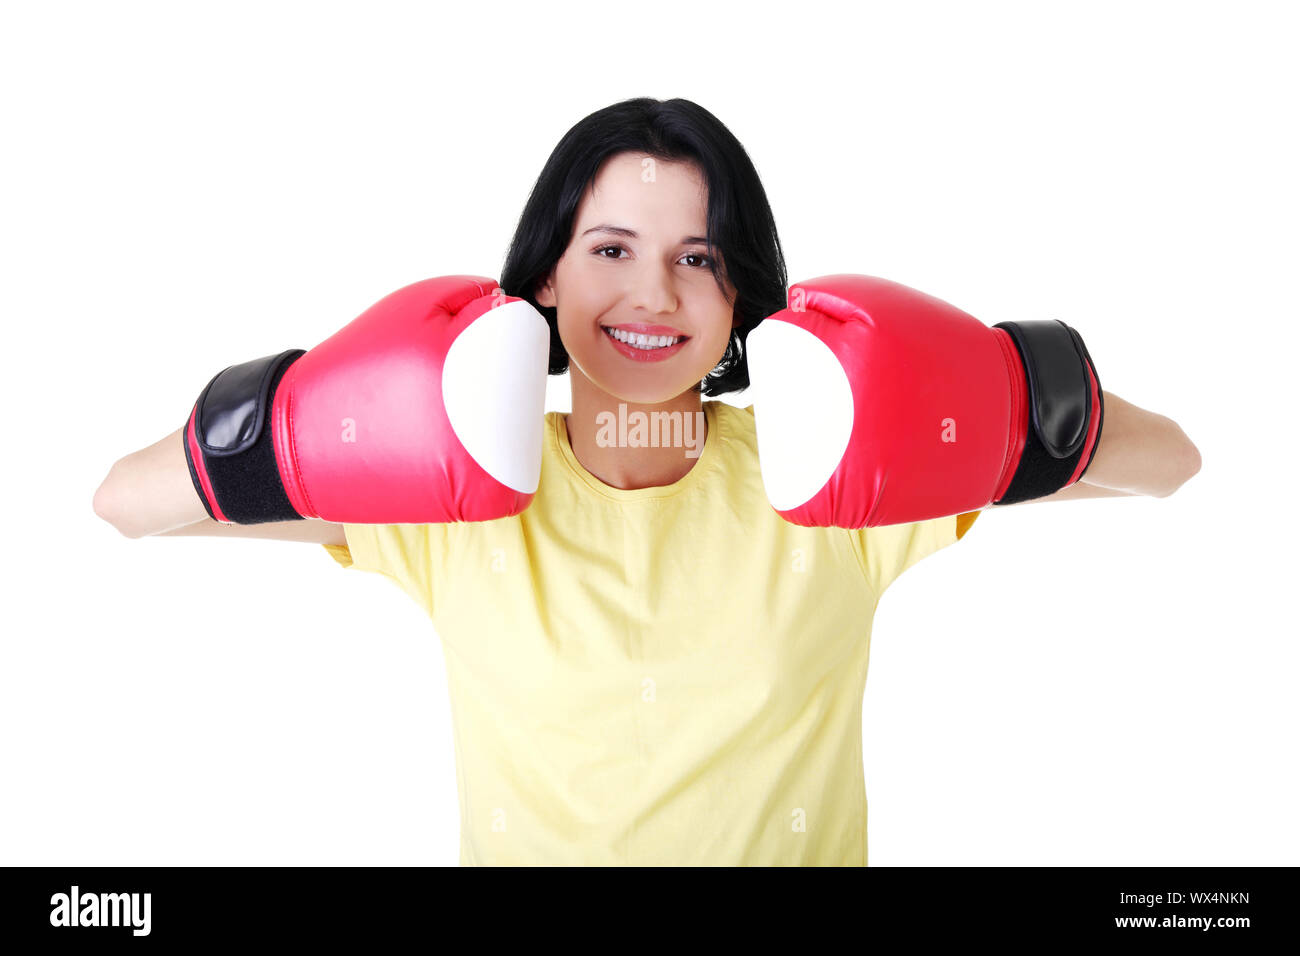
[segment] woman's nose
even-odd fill
[[[675,311],[677,307],[677,296],[673,286],[673,277],[670,270],[662,266],[648,266],[636,272],[632,279],[632,285],[629,291],[629,300],[633,306],[655,314]]]

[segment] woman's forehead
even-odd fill
[[[605,212],[631,214],[654,215],[658,218],[675,217],[698,217],[701,225],[707,208],[708,190],[706,182],[694,164],[656,160],[652,157],[639,157],[634,154],[623,154],[607,161],[584,191],[579,208],[580,217],[587,214],[599,217]]]

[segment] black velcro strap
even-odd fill
[[[1048,495],[1066,486],[1077,467],[1091,427],[1092,405],[1092,378],[1096,379],[1100,412],[1100,382],[1082,339],[1075,330],[1059,320],[1004,322],[993,327],[1006,330],[1015,345],[1024,366],[1029,393],[1029,426],[1023,454],[1006,493],[996,504],[1010,504]],[[1100,427],[1097,440],[1090,450],[1089,463],[1100,439]]]
[[[195,412],[195,435],[217,503],[230,521],[240,524],[302,519],[288,500],[278,471],[269,419],[275,391],[286,370],[306,352],[298,348],[229,367],[214,377],[200,395]]]

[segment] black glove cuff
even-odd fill
[[[280,476],[272,442],[272,428],[269,420],[276,388],[287,369],[306,352],[297,348],[232,366],[217,374],[203,390],[193,412],[195,436],[206,476],[220,509],[228,520],[241,525],[303,518],[289,502]],[[192,480],[210,516],[215,517],[208,501],[187,439],[184,446]]]
[[[1006,493],[995,504],[1010,504],[1048,495],[1067,486],[1084,452],[1092,423],[1093,383],[1095,379],[1098,407],[1097,438],[1089,448],[1083,474],[1100,442],[1103,406],[1100,381],[1082,338],[1073,328],[1058,320],[999,323],[993,327],[1005,330],[1015,345],[1024,366],[1029,393],[1029,421],[1024,450]]]

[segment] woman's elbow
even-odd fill
[[[1188,440],[1188,472],[1185,480],[1189,479],[1201,471],[1202,459],[1198,448]]]
[[[1167,497],[1172,494],[1201,470],[1202,458],[1198,448],[1186,435],[1179,426],[1175,425],[1182,437],[1179,459],[1180,463],[1177,481],[1168,491],[1157,497]]]
[[[108,474],[95,491],[92,504],[94,512],[98,517],[110,524],[126,538],[142,538],[147,534],[132,523],[129,499],[128,482],[123,461],[119,460],[113,464]]]

